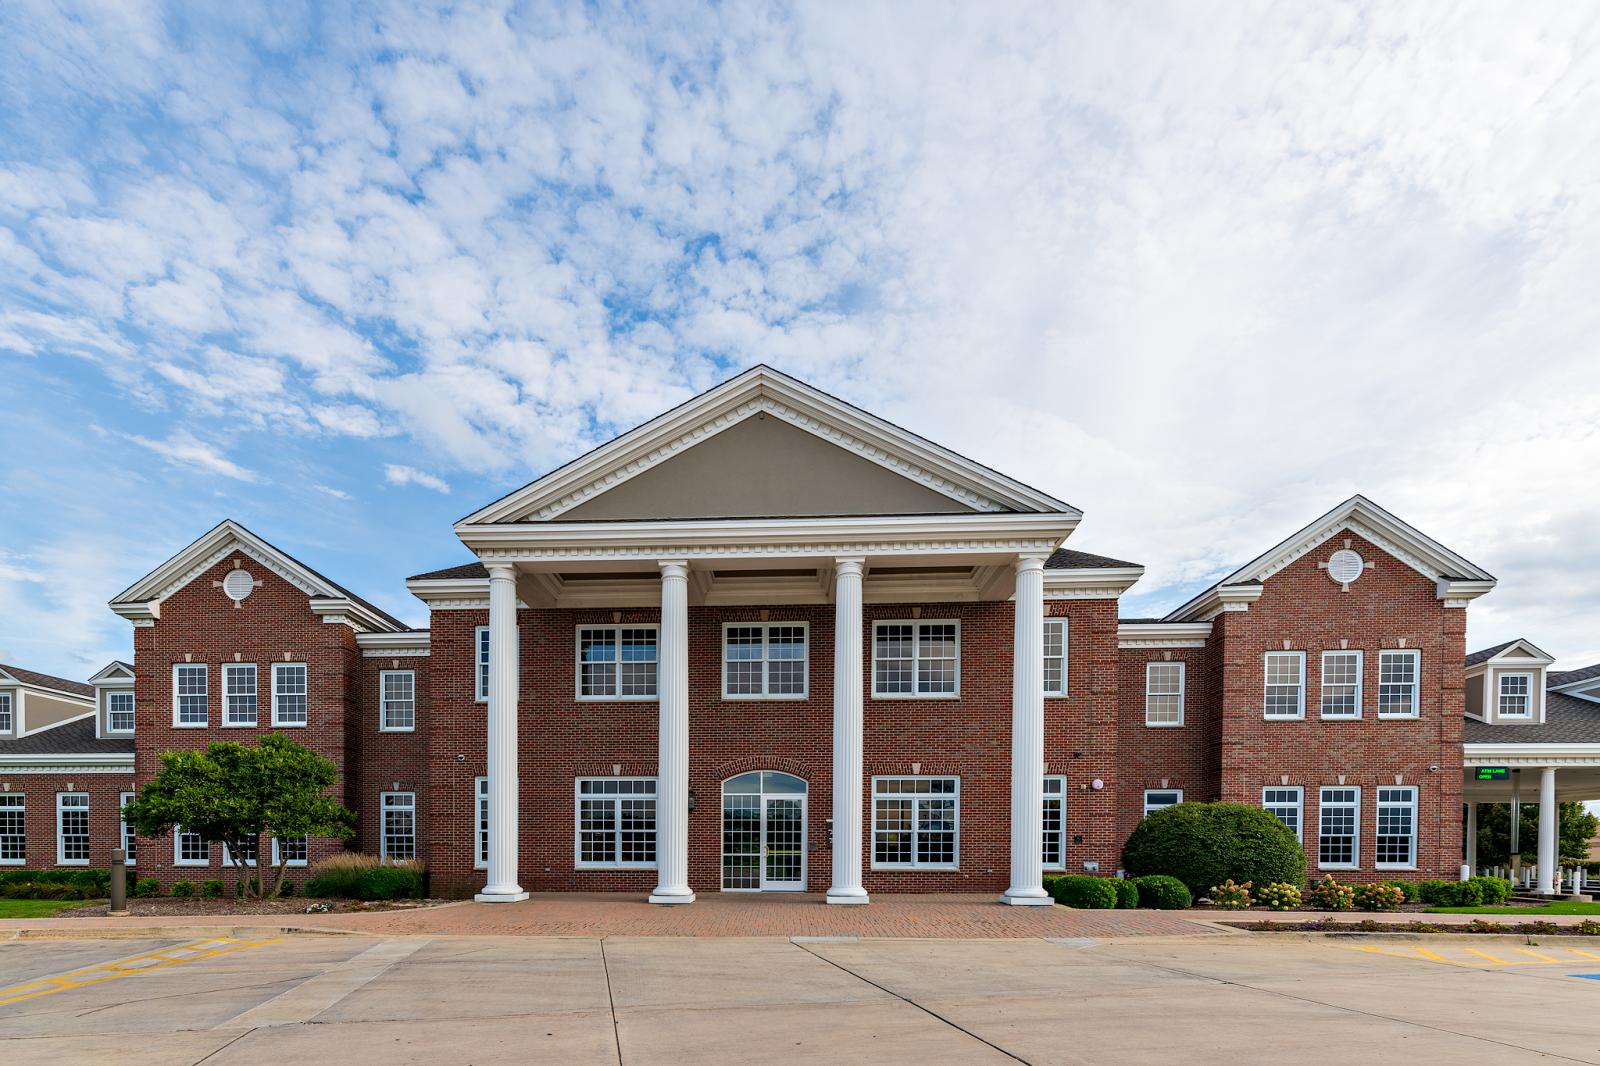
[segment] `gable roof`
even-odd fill
[[[780,418],[895,474],[917,482],[978,512],[1060,513],[1082,517],[1072,506],[767,366],[759,364],[623,434],[461,519],[457,526],[548,521],[750,417],[763,413]]]
[[[1493,575],[1455,553],[1361,495],[1354,495],[1164,616],[1166,621],[1181,621],[1205,613],[1215,599],[1217,591],[1231,586],[1256,585],[1346,529],[1352,531],[1438,583],[1440,600],[1464,601],[1488,592],[1497,583]]]
[[[1538,723],[1519,723],[1511,728],[1469,718],[1464,719],[1463,742],[1470,744],[1600,744],[1600,704],[1559,692],[1547,692],[1545,698],[1545,720]]]
[[[1045,562],[1045,569],[1119,569],[1140,567],[1141,564],[1134,563],[1070,549],[1061,548],[1054,551]]]
[[[1517,657],[1548,663],[1554,661],[1553,657],[1525,639],[1517,638],[1468,654],[1465,658],[1465,665],[1469,667],[1476,666],[1505,655],[1512,650],[1519,648],[1527,652],[1526,656]]]
[[[1567,671],[1547,671],[1547,687],[1552,688],[1561,688],[1580,684],[1586,682],[1600,681],[1600,663],[1589,666]]]
[[[257,561],[313,598],[330,601],[329,610],[341,610],[368,631],[391,631],[407,629],[404,623],[271,544],[231,519],[226,519],[111,600],[111,610],[127,618],[158,617],[160,603],[236,550]]]
[[[0,663],[0,676],[7,677],[21,685],[52,690],[69,695],[91,699],[95,698],[95,690],[91,685]]]
[[[133,737],[103,738],[95,736],[96,724],[93,716],[84,716],[54,725],[47,726],[19,738],[0,739],[0,756],[14,755],[118,754],[125,753],[131,756],[135,750]]]
[[[135,669],[132,664],[118,660],[113,660],[90,678],[88,682],[92,685],[101,682],[119,682],[123,680],[132,681],[135,676]]]

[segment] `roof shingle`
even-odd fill
[[[75,681],[44,674],[0,663],[0,670],[10,675],[23,684],[55,690],[93,699],[95,693],[93,686],[83,682]]]
[[[0,755],[116,754],[123,753],[131,755],[135,751],[133,737],[99,738],[95,737],[95,721],[92,715],[41,730],[20,738],[0,739]]]

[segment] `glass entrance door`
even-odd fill
[[[728,891],[803,891],[806,884],[806,781],[795,776],[773,771],[755,771],[731,779],[723,785],[723,890]]]

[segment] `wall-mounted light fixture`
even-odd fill
[[[696,790],[692,787],[688,789],[687,808],[689,811],[693,811],[696,807]]]

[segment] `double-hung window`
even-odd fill
[[[252,867],[257,865],[257,856],[258,848],[257,841],[253,839],[241,841],[237,856],[245,866]],[[223,848],[223,866],[230,866],[234,864],[235,855],[229,845],[224,841]]]
[[[135,732],[135,697],[132,691],[115,690],[106,692],[106,728],[109,733],[125,734]]]
[[[1530,718],[1532,713],[1531,687],[1532,673],[1500,673],[1498,685],[1498,717],[1503,718]]]
[[[173,669],[174,687],[174,725],[180,727],[205,727],[208,723],[208,667],[204,664],[186,664],[175,664]]]
[[[1163,661],[1152,661],[1147,664],[1145,712],[1147,727],[1182,726],[1184,721],[1185,664],[1181,662]]]
[[[381,710],[380,730],[386,732],[407,732],[415,730],[415,672],[410,670],[380,671]]]
[[[1300,651],[1267,652],[1264,658],[1264,717],[1268,719],[1297,719],[1304,717],[1305,665],[1305,653]]]
[[[121,845],[125,853],[125,862],[128,867],[136,865],[137,838],[132,828],[127,821],[125,815],[119,813],[119,818]],[[136,792],[122,792],[119,798],[120,806],[118,811],[122,811],[138,797]]]
[[[873,782],[873,839],[872,864],[874,868],[908,868],[957,869],[959,857],[959,777],[874,777]]]
[[[207,866],[210,862],[210,845],[197,834],[185,832],[180,825],[174,827],[174,866]]]
[[[1303,789],[1297,786],[1269,786],[1262,789],[1262,807],[1283,822],[1286,827],[1293,831],[1298,840],[1303,839]]]
[[[0,794],[0,865],[24,865],[26,860],[26,797],[20,793]]]
[[[1377,789],[1375,856],[1375,866],[1379,868],[1411,868],[1415,866],[1417,829],[1417,788],[1409,786],[1384,786]]]
[[[802,621],[770,624],[725,624],[723,631],[723,696],[730,699],[803,698],[808,694],[808,624]]]
[[[475,697],[477,702],[487,702],[489,686],[490,652],[490,631],[488,626],[477,626],[474,631]]]
[[[1360,789],[1355,787],[1321,787],[1319,801],[1318,866],[1324,869],[1353,869],[1359,866],[1359,823]]]
[[[272,720],[274,726],[304,726],[308,724],[307,665],[303,663],[275,663],[272,667]]]
[[[303,867],[308,864],[309,852],[309,838],[303,835],[299,837],[282,840],[274,837],[272,841],[272,864],[276,866],[281,865],[287,867]]]
[[[1323,651],[1321,659],[1321,697],[1320,714],[1322,718],[1361,718],[1363,659],[1362,651]]]
[[[1042,819],[1043,836],[1042,865],[1047,870],[1065,869],[1065,777],[1052,775],[1043,779],[1043,796]]]
[[[614,625],[610,626],[580,626],[577,630],[577,698],[581,700],[649,700],[658,698],[658,625]]]
[[[14,724],[13,703],[13,695],[9,692],[2,692],[0,696],[0,734],[11,732]]]
[[[257,670],[255,664],[232,663],[223,665],[223,675],[225,704],[223,725],[228,726],[253,726],[257,724]]]
[[[1144,815],[1147,816],[1157,811],[1183,802],[1183,791],[1179,789],[1144,790]]]
[[[89,796],[85,793],[57,793],[57,864],[62,865],[87,865],[89,858]]]
[[[477,777],[475,781],[475,811],[476,815],[475,852],[475,868],[486,869],[488,865],[489,835],[489,793],[487,777]]]
[[[576,782],[576,867],[581,868],[650,868],[656,865],[656,778],[579,778]]]
[[[1378,704],[1379,718],[1417,718],[1419,713],[1420,652],[1415,650],[1382,650],[1380,654],[1380,670]]]
[[[381,796],[382,824],[381,858],[386,861],[400,861],[414,859],[416,855],[416,801],[414,792],[383,792]]]
[[[959,695],[960,626],[957,620],[936,621],[894,621],[874,623],[873,658],[873,696],[878,697],[900,697],[917,696],[950,697]]]
[[[1043,631],[1044,638],[1043,661],[1044,667],[1043,690],[1046,696],[1068,696],[1068,680],[1069,646],[1068,640],[1069,622],[1067,618],[1045,618]]]

